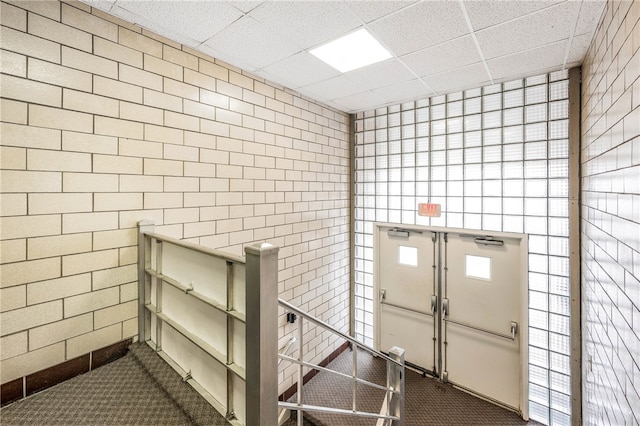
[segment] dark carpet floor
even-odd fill
[[[146,344],[138,343],[132,345],[128,354],[113,362],[67,381],[30,397],[4,407],[0,411],[0,422],[3,426],[16,425],[222,425],[228,424],[222,416],[188,384]]]
[[[14,403],[0,409],[0,422],[1,426],[20,425],[226,425],[230,424],[146,344],[131,345],[129,354],[118,360],[25,399]],[[494,425],[514,426],[527,424],[515,414],[428,377],[407,370],[405,386],[405,426],[429,426]],[[304,388],[303,403],[351,409],[352,386],[350,381],[321,371]],[[386,380],[386,369],[384,361],[358,350],[359,377],[382,385]],[[305,426],[340,426],[344,425],[371,426],[376,424],[375,420],[315,413],[306,413]],[[379,413],[383,398],[382,391],[359,385],[357,410]],[[351,374],[353,353],[347,349],[327,367],[347,374]],[[291,419],[284,426],[295,426],[295,420]]]
[[[527,423],[514,413],[429,377],[423,378],[421,374],[406,369],[405,382],[405,426],[423,426],[434,425],[443,426],[484,425],[501,426],[538,425],[532,421]],[[330,406],[352,410],[352,385],[349,379],[339,377],[326,372],[320,372],[309,381],[303,390],[303,403],[322,406]],[[382,359],[376,358],[365,352],[358,350],[358,377],[383,386],[386,382],[386,364]],[[318,426],[340,426],[345,425],[372,426],[376,425],[376,420],[322,413],[310,413],[304,416]],[[359,391],[356,410],[379,413],[385,392],[358,384]],[[353,351],[346,350],[327,366],[328,368],[351,375]],[[296,402],[296,394],[289,401]]]

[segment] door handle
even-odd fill
[[[437,312],[438,301],[437,303],[437,301],[438,299],[436,295],[432,295],[431,298],[431,310],[433,313]]]
[[[386,298],[386,289],[382,289],[380,292],[380,297],[383,302]]]
[[[513,321],[509,324],[511,324],[510,332],[511,332],[512,339],[515,340],[515,337],[518,331],[518,323]]]
[[[449,300],[447,299],[443,299],[442,307],[442,311],[445,317],[448,316],[449,308]]]

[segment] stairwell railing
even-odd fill
[[[278,299],[278,304],[287,311],[297,315],[297,328],[298,356],[294,357],[284,354],[279,354],[280,360],[285,360],[298,365],[296,396],[296,402],[281,401],[277,404],[281,408],[297,412],[297,426],[303,426],[304,412],[314,412],[363,418],[378,419],[377,426],[402,426],[404,414],[404,350],[396,347],[391,348],[388,356],[360,342],[284,300]],[[304,360],[304,326],[305,320],[334,334],[343,339],[351,345],[353,357],[351,374],[342,373]],[[352,383],[351,410],[347,409],[314,405],[303,403],[305,367],[311,370],[317,370],[348,379]],[[381,385],[358,377],[358,349],[365,351],[376,357],[386,361],[386,385]],[[358,391],[360,386],[367,386],[384,391],[385,395],[380,412],[376,413],[359,410],[357,405],[358,399]]]
[[[404,349],[392,348],[388,356],[373,349],[283,300],[277,298],[278,248],[265,243],[245,247],[245,257],[236,256],[156,233],[153,221],[144,220],[138,223],[139,340],[146,342],[233,425],[273,426],[278,418],[278,408],[297,411],[300,426],[304,412],[327,412],[335,414],[378,419],[378,426],[401,426],[403,422],[404,398]],[[352,375],[340,373],[306,361],[303,352],[305,341],[303,327],[307,321],[342,338],[354,348]],[[314,369],[349,378],[353,386],[351,410],[302,404],[304,369]],[[297,402],[277,402],[277,372],[278,358],[298,364]],[[386,385],[380,385],[358,377],[357,348],[387,361]],[[277,354],[277,305],[299,316],[296,340],[290,339],[284,353]],[[357,393],[362,385],[384,390],[385,395],[381,411],[375,414],[357,409]],[[297,341],[299,350],[296,358],[287,355],[289,348]]]

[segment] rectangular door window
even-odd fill
[[[467,277],[491,281],[491,257],[486,257],[471,255],[466,254],[465,257],[465,274]]]
[[[402,265],[413,266],[415,267],[418,266],[418,250],[416,247],[402,246],[398,246],[398,263]]]

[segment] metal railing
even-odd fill
[[[273,426],[277,418],[277,291],[277,247],[266,244],[245,247],[246,258],[240,257],[155,233],[153,221],[140,221],[139,226],[139,340],[147,343],[220,413],[233,425]]]
[[[278,299],[278,304],[287,311],[295,313],[298,317],[297,328],[298,356],[294,358],[285,354],[279,354],[280,360],[285,360],[298,365],[298,370],[296,402],[286,402],[280,401],[277,405],[281,408],[297,412],[297,426],[303,426],[303,412],[317,412],[365,418],[378,419],[378,425],[389,426],[402,426],[404,414],[404,350],[396,347],[391,348],[388,356],[366,345],[343,333],[326,323],[314,317],[282,299]],[[348,342],[353,348],[352,374],[346,374],[304,361],[304,321],[308,321],[338,336]],[[304,367],[321,371],[351,380],[352,384],[352,410],[306,404],[303,404]],[[358,377],[358,366],[357,349],[361,349],[385,361],[387,377],[385,386],[380,385]],[[386,395],[381,403],[382,408],[379,413],[374,413],[358,410],[357,403],[357,396],[359,384],[384,391]]]
[[[233,425],[273,426],[278,418],[277,408],[298,411],[298,424],[302,425],[303,413],[313,411],[377,419],[380,426],[401,426],[404,406],[404,350],[393,347],[387,356],[367,346],[285,301],[277,298],[278,248],[265,243],[245,247],[246,258],[240,257],[155,233],[155,227],[152,221],[142,221],[138,223],[139,339],[148,344]],[[386,387],[358,377],[357,349],[353,351],[353,367],[351,376],[304,361],[304,339],[303,326],[307,321],[325,329],[360,349],[386,361],[387,365]],[[302,404],[304,368],[329,372],[352,380],[353,388],[352,410]],[[277,366],[283,359],[298,365],[297,403],[277,402]],[[277,304],[298,316],[298,336],[292,336],[279,354],[277,344]],[[359,386],[369,386],[385,392],[380,413],[358,411],[356,397]],[[287,354],[297,341],[299,349],[297,359]]]

